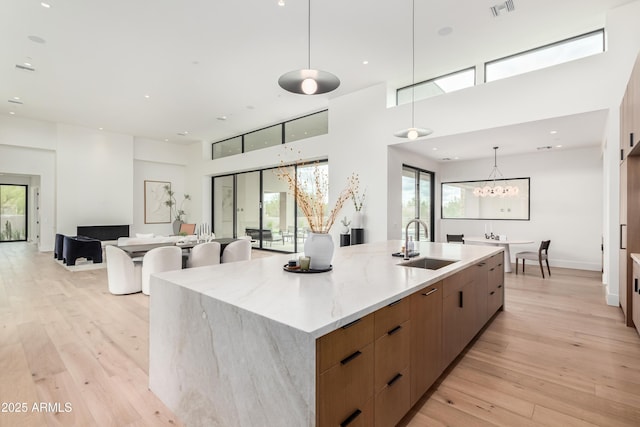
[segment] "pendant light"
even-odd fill
[[[415,114],[414,102],[415,82],[415,0],[412,0],[412,75],[411,98],[411,127],[394,133],[395,137],[407,138],[414,141],[417,138],[426,136],[432,133],[432,129],[422,128],[416,128],[414,124]]]
[[[280,76],[278,83],[284,90],[297,94],[308,95],[316,95],[334,91],[340,84],[340,80],[334,75],[326,71],[311,69],[310,61],[311,55],[311,0],[308,0],[308,68],[304,69],[291,71]]]
[[[504,180],[504,177],[497,166],[497,151],[499,147],[495,146],[494,148],[494,166],[487,180],[486,185],[482,185],[473,189],[473,194],[478,197],[513,197],[517,196],[519,192],[519,188],[516,186],[504,185],[506,186],[496,185],[496,179]],[[493,181],[491,186],[491,182]]]

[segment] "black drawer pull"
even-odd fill
[[[353,360],[362,354],[360,351],[357,351],[342,360],[341,360],[340,364],[345,365]]]
[[[489,293],[491,294],[489,295],[494,295],[495,293],[495,291],[493,291]]]
[[[463,291],[459,291],[459,307],[462,308],[463,308]]]
[[[630,134],[630,147],[633,147],[634,145],[634,134],[632,131]]]
[[[494,271],[495,270],[495,266],[494,268],[492,268],[488,271]]]
[[[399,325],[395,327],[386,333],[389,335],[392,335],[396,333],[397,332],[403,328],[401,327],[403,326]]]
[[[423,296],[428,296],[438,291],[438,288],[433,288],[433,289],[426,293],[422,293]]]
[[[387,386],[391,386],[402,377],[402,375],[401,373],[397,373],[387,384]]]
[[[503,285],[501,284],[502,285],[498,285],[498,289],[502,288]]]
[[[346,329],[358,323],[363,319],[360,318],[358,319],[353,321],[341,327],[341,329]]]
[[[479,267],[481,267],[485,265],[487,263],[484,262],[482,262],[476,265]]]
[[[357,409],[351,415],[340,424],[340,427],[345,427],[355,420],[362,412],[361,410]]]
[[[403,300],[401,299],[398,300],[387,305],[390,307],[398,304]]]
[[[638,278],[634,278],[634,292],[638,292]]]

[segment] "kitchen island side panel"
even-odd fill
[[[157,277],[152,277],[150,299],[149,387],[178,417],[184,424],[191,427],[204,426],[244,426],[271,425],[300,427],[315,425],[315,339],[309,334],[228,304]]]

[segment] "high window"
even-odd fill
[[[485,64],[485,81],[489,82],[552,66],[599,53],[604,52],[604,31],[603,29],[545,46],[497,60],[489,62]]]
[[[328,133],[328,110],[322,111],[274,125],[220,141],[212,143],[212,159],[217,159],[274,146]]]
[[[401,105],[412,101],[412,87],[414,91],[413,98],[416,101],[474,86],[475,82],[475,68],[471,68],[449,74],[429,80],[417,83],[397,90],[397,105]]]

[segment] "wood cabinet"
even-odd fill
[[[504,305],[504,252],[490,257],[488,264],[488,286],[487,309],[487,317],[490,318]]]
[[[640,56],[638,56],[620,107],[620,151],[621,155],[620,172],[620,202],[619,235],[619,293],[620,303],[626,325],[634,326],[634,309],[640,310],[640,306],[634,306],[633,293],[632,273],[633,267],[630,258],[630,253],[640,253],[640,151],[638,141],[640,134]]]
[[[374,314],[370,314],[318,339],[317,344],[317,364],[318,426],[348,425],[353,426],[373,426],[374,415],[373,410],[374,348]]]
[[[375,328],[374,363],[375,423],[376,427],[395,426],[410,409],[410,379],[409,375],[411,331],[410,308],[410,298],[404,298],[389,305],[375,312],[374,321]]]
[[[316,343],[317,369],[317,426],[373,426],[380,427],[395,426],[433,384],[449,364],[453,361],[503,304],[504,298],[504,272],[503,253],[501,252],[406,297],[392,303],[364,317],[318,339]]]
[[[640,265],[637,261],[633,261],[632,270],[632,305],[636,308],[640,307]],[[633,322],[635,325],[636,329],[640,334],[640,309],[633,310]]]
[[[475,267],[470,267],[443,280],[444,291],[443,298],[443,360],[445,365],[449,365],[458,355],[475,335],[477,316],[477,295],[474,280]]]
[[[445,368],[442,357],[442,338],[443,282],[438,282],[410,296],[412,326],[411,331],[411,406],[413,406],[435,381]]]

